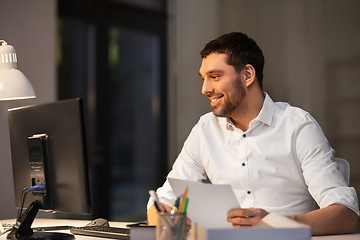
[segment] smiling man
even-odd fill
[[[207,44],[201,52],[202,62],[199,73],[203,80],[202,93],[208,97],[213,111],[202,116],[189,135],[168,177],[197,181],[202,181],[207,178],[214,184],[230,184],[242,208],[229,210],[227,220],[235,227],[252,226],[269,213],[281,214],[310,226],[314,235],[356,232],[359,212],[357,196],[354,188],[348,187],[343,177],[336,167],[336,163],[332,160],[334,151],[330,146],[320,127],[309,113],[283,102],[273,102],[269,95],[262,90],[264,58],[262,52],[254,40],[242,33],[234,33],[223,35]],[[167,180],[157,191],[160,200],[168,210],[174,203],[176,198]],[[156,224],[157,212],[150,198],[148,205],[148,219],[150,224]],[[211,217],[211,208],[208,215]]]

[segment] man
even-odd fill
[[[274,102],[262,89],[264,57],[261,50],[253,39],[242,33],[229,33],[209,42],[201,52],[202,64],[199,73],[203,80],[202,93],[208,97],[213,111],[202,116],[189,135],[168,177],[198,181],[208,178],[214,184],[231,184],[242,208],[229,210],[227,220],[235,227],[251,226],[259,221],[270,212],[288,216],[297,221],[310,225],[313,235],[348,233],[356,231],[359,212],[355,189],[348,186],[332,159],[333,151],[318,124],[307,112],[286,103]],[[162,187],[157,190],[160,200],[168,210],[174,202],[175,196],[167,180]],[[156,224],[157,213],[152,201],[148,202],[148,219],[151,224]]]

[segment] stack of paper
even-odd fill
[[[189,201],[187,214],[193,224],[191,232],[191,240],[217,240],[250,239],[255,240],[259,239],[274,240],[311,240],[311,231],[309,226],[301,224],[289,218],[273,214],[269,214],[265,217],[257,224],[251,227],[241,229],[237,229],[227,222],[227,213],[230,209],[241,208],[230,185],[222,185],[208,184],[197,182],[168,178],[169,182],[176,196],[180,196],[185,188],[188,187],[188,195]]]
[[[261,220],[258,224],[251,227],[240,229],[218,228],[214,227],[208,228],[202,227],[201,225],[194,223],[191,232],[190,240],[233,240],[237,239],[266,240],[311,240],[311,231],[309,227],[294,221],[289,218],[282,216],[271,214],[269,214]]]

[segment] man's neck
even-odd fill
[[[264,101],[264,96],[263,92],[259,90],[259,91],[252,92],[248,92],[246,96],[246,98],[243,103],[243,106],[239,107],[239,111],[236,112],[230,116],[231,119],[237,128],[238,128],[245,132],[249,127],[250,122],[258,116],[262,108]]]

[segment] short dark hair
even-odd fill
[[[244,68],[246,64],[251,64],[255,68],[256,74],[257,79],[262,90],[263,87],[262,85],[263,79],[263,69],[265,60],[261,49],[253,39],[248,37],[246,34],[239,32],[230,32],[232,33],[225,34],[207,43],[200,53],[201,57],[205,58],[212,53],[219,53],[226,54],[228,57],[227,63],[235,68],[238,73]]]

